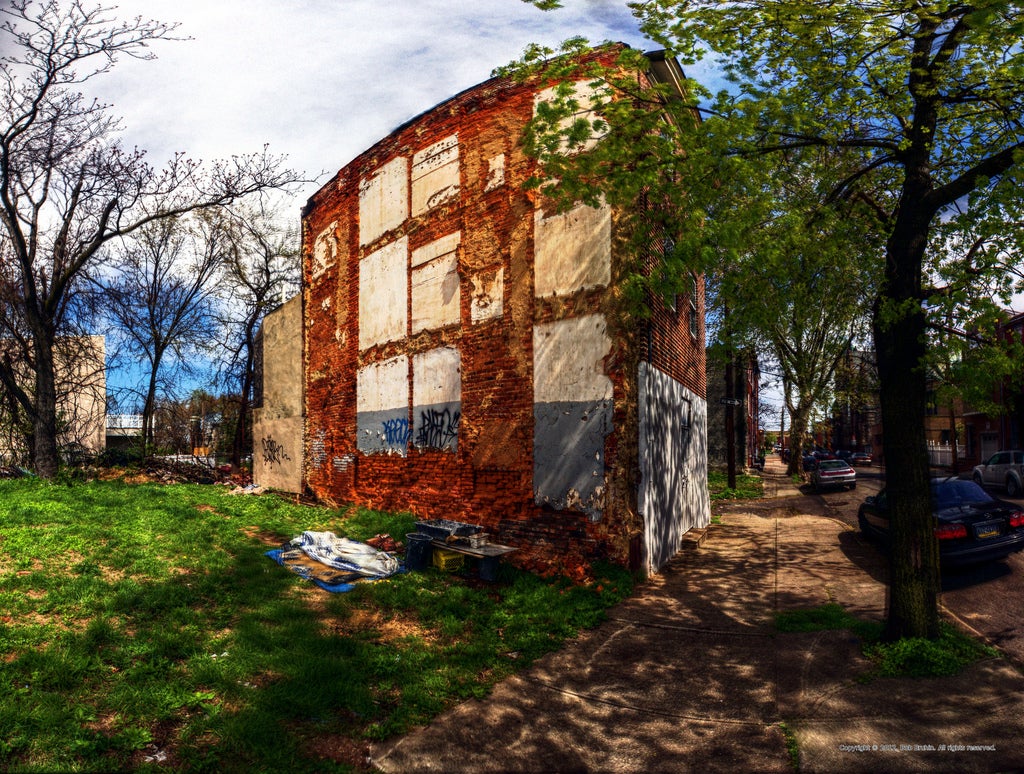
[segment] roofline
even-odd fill
[[[657,82],[668,84],[674,92],[671,99],[688,99],[688,93],[685,87],[686,78],[682,68],[674,56],[670,56],[666,50],[654,50],[643,54],[651,63],[650,73]],[[405,130],[429,114],[460,99],[465,95],[502,81],[508,80],[507,76],[495,76],[465,89],[418,113],[400,124],[379,140],[358,154],[340,168],[330,180],[336,180],[342,170],[391,136]],[[305,218],[314,206],[314,199],[331,182],[329,181],[309,196],[305,204],[301,209],[301,217]],[[630,49],[629,44],[621,42],[603,44],[598,48],[613,48]]]

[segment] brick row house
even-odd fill
[[[543,199],[522,187],[536,168],[520,147],[520,136],[550,85],[495,78],[449,99],[408,122],[351,161],[309,200],[303,212],[302,370],[303,442],[301,485],[325,502],[348,503],[482,525],[494,540],[519,548],[512,561],[535,571],[580,574],[598,558],[654,572],[677,552],[686,531],[708,525],[703,277],[692,275],[688,294],[669,305],[653,297],[650,320],[631,320],[616,312],[616,280],[622,264],[616,253],[617,215],[610,207],[579,206],[562,213],[545,210]],[[294,453],[296,443],[268,439],[257,415],[256,456],[267,474],[278,468],[260,449]],[[676,62],[654,55],[649,77],[680,85],[682,74]]]

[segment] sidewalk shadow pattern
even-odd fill
[[[886,569],[882,558],[849,527],[831,518],[799,514],[799,497],[724,514],[701,547],[682,552],[633,596],[611,610],[607,622],[495,687],[490,696],[458,705],[426,727],[371,747],[372,763],[385,772],[793,772],[788,745],[797,745],[800,772],[1024,771],[1024,752],[1014,740],[1024,736],[1024,678],[1004,659],[985,660],[955,678],[856,680],[869,667],[855,637],[848,630],[783,635],[773,629],[774,613],[836,602],[861,618],[884,619]]]

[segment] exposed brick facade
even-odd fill
[[[691,336],[688,298],[680,298],[675,313],[658,304],[652,320],[632,327],[614,321],[612,280],[537,297],[537,206],[522,185],[535,169],[518,145],[522,129],[533,114],[536,88],[496,78],[448,100],[406,124],[349,163],[307,203],[303,221],[304,266],[303,319],[306,420],[305,483],[321,499],[481,524],[500,541],[521,547],[513,561],[536,570],[571,572],[600,557],[626,564],[641,528],[636,508],[637,452],[637,365],[642,357],[701,397],[705,391],[702,281],[698,278],[694,312],[700,329]],[[544,333],[562,335],[567,320],[607,327],[608,348],[600,366],[610,385],[609,431],[603,441],[603,482],[586,506],[544,501],[538,495],[535,442],[538,425],[537,345]],[[449,424],[438,428],[424,425],[416,404],[423,402]],[[368,432],[369,418],[386,417],[379,435]],[[441,363],[447,376],[430,380],[429,363]],[[403,420],[398,397],[389,404],[389,394],[408,395]],[[609,274],[614,277],[619,266],[612,251]],[[401,282],[395,281],[394,265],[404,266]]]

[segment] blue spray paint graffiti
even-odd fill
[[[384,438],[387,446],[407,446],[411,434],[408,419],[404,418],[396,418],[383,421]]]

